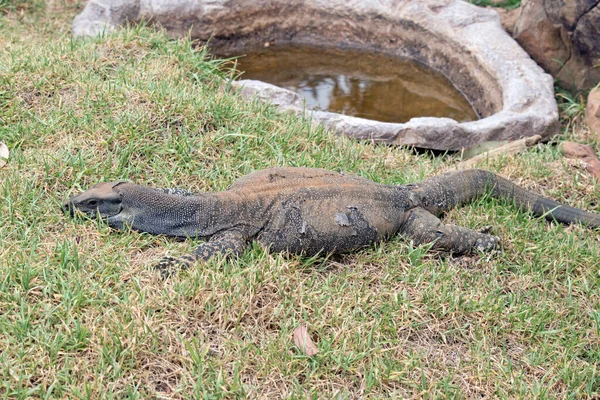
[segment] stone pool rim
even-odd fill
[[[243,80],[232,83],[243,95],[263,99],[276,105],[282,110],[298,113],[341,134],[358,139],[439,150],[456,150],[486,141],[511,140],[538,134],[547,139],[559,132],[558,110],[554,96],[553,81],[502,28],[496,12],[456,0],[348,0],[91,0],[73,22],[73,35],[89,36],[112,30],[125,23],[149,20],[162,26],[174,37],[190,36],[195,39],[210,40],[211,46],[226,46],[228,50],[248,48],[266,42],[319,45],[341,48],[346,47],[409,57],[445,75],[468,99],[482,119],[460,123],[451,119],[430,117],[414,118],[405,123],[387,123],[323,111],[305,110],[303,98],[295,93],[261,81]]]

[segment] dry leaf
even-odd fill
[[[6,164],[6,159],[8,159],[9,155],[9,150],[7,146],[2,142],[0,142],[0,168],[4,167]]]
[[[312,356],[318,353],[319,351],[308,334],[307,327],[303,325],[300,325],[294,330],[293,335],[293,340],[296,346],[304,353],[309,356]]]

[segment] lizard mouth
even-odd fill
[[[71,217],[80,216],[84,216],[88,218],[95,218],[99,216],[104,219],[109,220],[118,216],[123,210],[123,206],[119,204],[117,209],[112,210],[108,211],[110,212],[102,211],[98,208],[94,209],[86,209],[78,206],[71,198],[63,203],[61,206],[61,211],[64,213],[68,213]]]
[[[71,199],[68,200],[62,203],[60,208],[63,213],[67,213],[71,216],[75,216],[75,208],[72,202],[71,203]]]

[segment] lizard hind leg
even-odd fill
[[[439,218],[422,208],[414,208],[407,212],[407,217],[401,231],[405,236],[411,239],[418,244],[422,244],[433,243],[433,249],[447,251],[451,252],[458,255],[479,251],[487,252],[495,249],[499,246],[500,238],[495,236],[454,225],[446,225],[441,222]]]

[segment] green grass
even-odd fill
[[[218,61],[210,61],[187,40],[173,40],[144,27],[126,29],[110,36],[88,41],[72,41],[69,22],[79,6],[75,3],[58,16],[50,12],[10,13],[0,19],[0,138],[12,150],[8,165],[0,171],[0,332],[0,396],[7,398],[355,398],[410,397],[591,398],[600,395],[600,280],[598,231],[548,224],[499,201],[485,200],[448,214],[445,220],[476,229],[489,225],[503,238],[504,252],[495,255],[452,258],[436,256],[399,238],[355,253],[327,260],[270,254],[255,244],[238,260],[209,262],[166,282],[159,279],[151,264],[164,253],[181,254],[196,244],[131,232],[114,232],[101,223],[72,219],[59,212],[61,200],[101,180],[125,179],[159,187],[184,187],[195,191],[224,189],[237,177],[267,166],[307,166],[342,170],[387,183],[405,183],[432,176],[452,166],[453,156],[433,157],[398,148],[361,143],[342,138],[257,102],[248,102],[225,89]],[[554,145],[539,145],[522,155],[498,160],[484,166],[532,190],[577,206],[597,211],[600,188],[585,172],[571,168]],[[575,109],[566,104],[561,138],[592,142]],[[292,344],[292,331],[300,324],[306,324],[321,353],[311,358],[304,357]]]
[[[521,6],[521,0],[467,0],[471,3],[476,5],[485,7],[487,6],[503,8],[509,9],[513,9],[517,8]]]
[[[40,10],[44,9],[44,1],[40,0],[0,0],[0,16],[4,14],[13,13],[19,13],[21,14],[35,12],[40,12]],[[49,2],[56,2],[56,0],[49,0]]]

